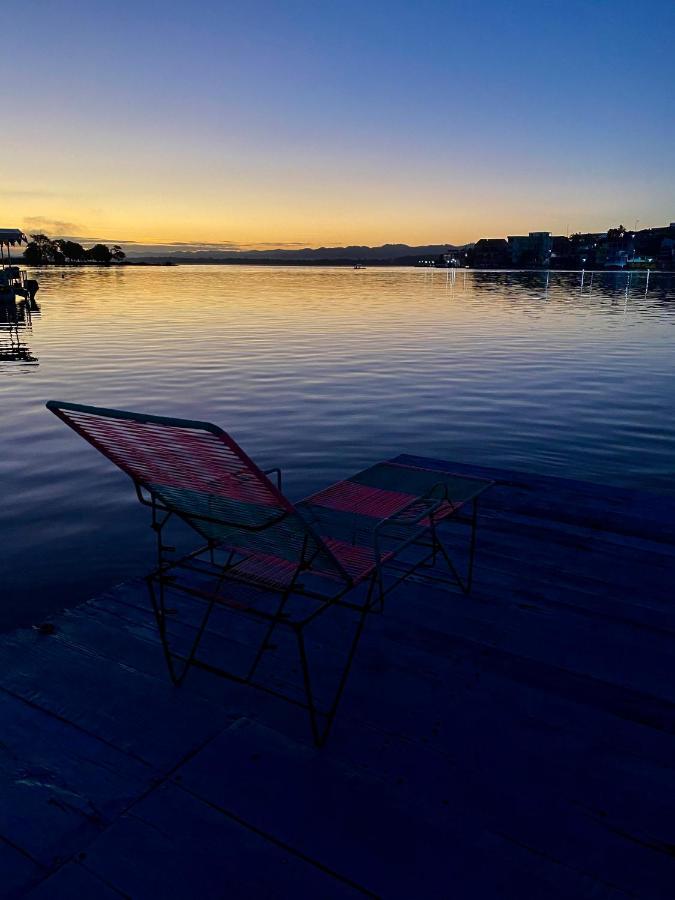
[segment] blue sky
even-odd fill
[[[603,228],[619,220],[646,225],[675,220],[675,106],[672,65],[675,30],[675,3],[420,2],[414,3],[228,3],[120,2],[113,4],[30,0],[14,13],[18,38],[31,49],[27,57],[1,58],[3,80],[20,104],[17,129],[0,150],[5,176],[0,201],[13,222],[42,222],[53,229],[146,241],[225,241],[243,245],[457,241],[527,229]]]

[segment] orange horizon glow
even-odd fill
[[[520,209],[456,209],[446,213],[390,204],[385,215],[377,203],[368,209],[356,206],[338,215],[314,209],[306,213],[290,211],[266,215],[263,209],[247,209],[244,202],[238,211],[221,212],[217,207],[210,209],[200,206],[201,218],[186,209],[184,199],[178,193],[164,201],[165,213],[157,219],[138,203],[138,198],[118,198],[118,208],[111,211],[92,210],[87,204],[52,202],[50,198],[25,197],[2,204],[2,227],[19,227],[27,234],[43,232],[53,238],[67,236],[86,242],[99,240],[147,245],[187,244],[212,245],[214,250],[248,250],[309,248],[358,245],[375,247],[387,244],[427,245],[444,244],[462,245],[486,237],[500,237],[540,230],[563,234],[579,231],[601,231],[623,222],[629,229],[637,223],[640,228],[665,225],[673,219],[664,208],[661,218],[639,219],[633,207],[574,217],[540,212],[535,204],[521,199]]]

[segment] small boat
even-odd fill
[[[19,229],[5,229],[0,229],[0,303],[15,303],[18,298],[32,301],[39,288],[37,280],[27,278],[27,273],[12,263],[10,247],[28,242],[26,235]]]
[[[361,264],[357,264],[352,267],[356,270],[363,269],[367,268],[366,267],[366,266]]]

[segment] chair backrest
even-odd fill
[[[166,508],[177,514],[207,539],[225,541],[240,533],[236,543],[260,546],[267,551],[293,557],[301,551],[320,558],[320,568],[343,577],[347,574],[327,547],[290,502],[226,432],[211,423],[157,416],[50,400],[46,407],[132,478],[136,485],[146,490]]]

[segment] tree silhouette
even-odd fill
[[[95,262],[105,264],[111,263],[112,255],[110,250],[106,245],[98,243],[86,251],[86,259]]]
[[[120,262],[125,259],[125,254],[119,245],[114,245],[112,249],[100,242],[87,250],[77,242],[65,239],[52,240],[46,235],[42,233],[31,234],[31,240],[24,251],[23,255],[26,263],[33,266],[48,265],[63,265],[66,261],[74,263],[88,261],[100,264],[108,264],[113,260]]]
[[[24,252],[24,258],[29,265],[46,265],[53,264],[60,265],[64,263],[65,258],[61,250],[56,243],[43,233],[31,234],[31,241]]]
[[[54,242],[56,245],[67,260],[73,262],[77,262],[86,258],[86,252],[82,245],[73,241],[61,239]]]

